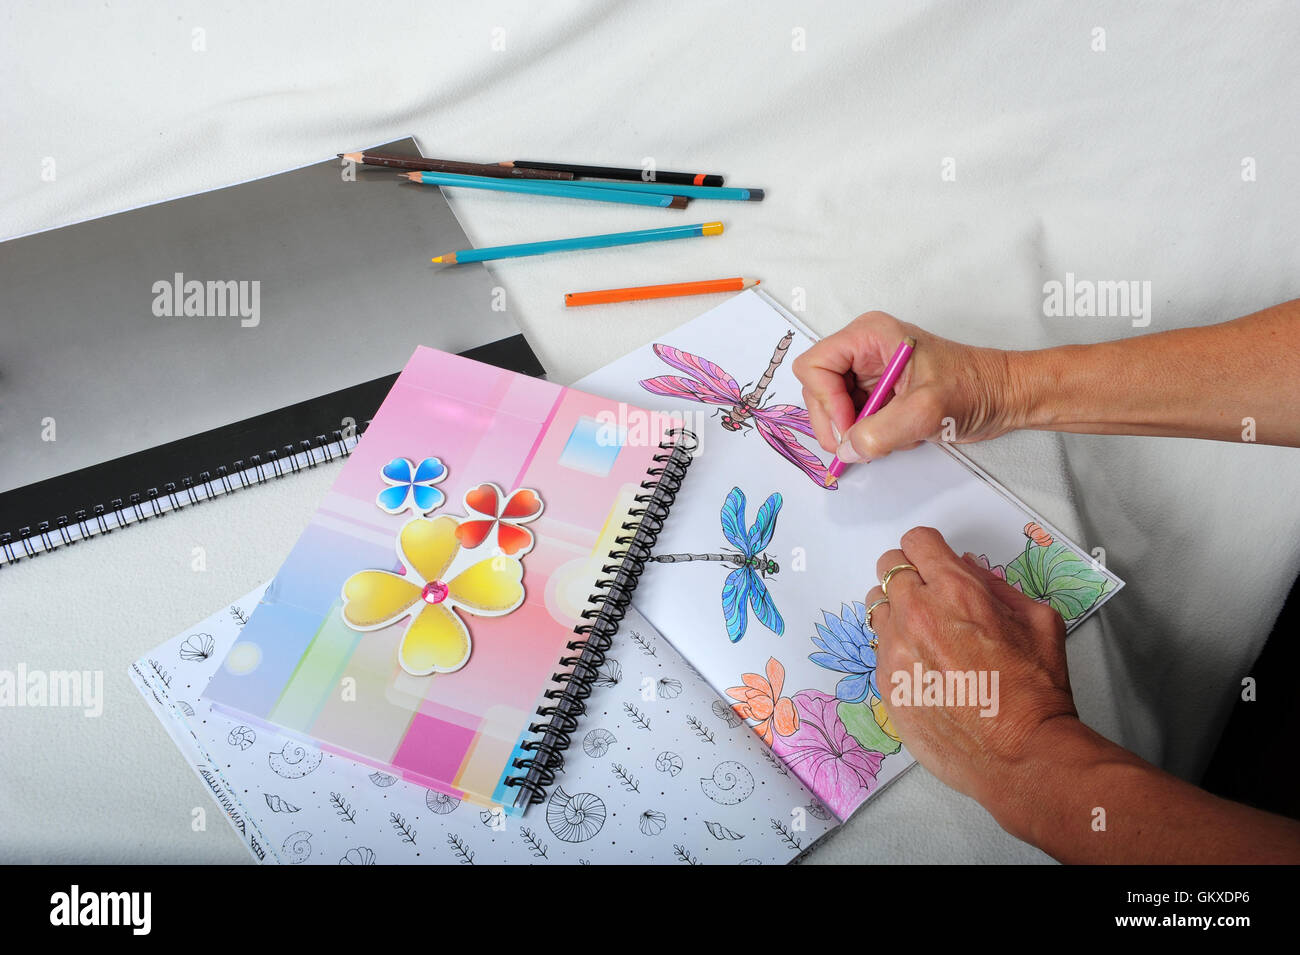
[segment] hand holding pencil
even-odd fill
[[[792,369],[803,385],[803,396],[819,445],[845,465],[878,459],[898,450],[909,449],[926,440],[947,440],[961,444],[992,438],[1025,425],[1030,400],[1016,391],[1014,371],[1008,364],[1017,353],[969,346],[935,336],[880,311],[861,315],[842,330],[819,341],[795,361]],[[866,407],[869,394],[878,389],[887,367],[905,337],[916,340],[915,350],[892,388],[893,395],[878,412],[859,420],[857,409]]]

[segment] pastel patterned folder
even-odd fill
[[[281,728],[320,746],[460,798],[506,805],[517,811],[545,796],[613,632],[689,458],[672,419],[428,348],[419,348],[409,362],[204,694],[214,705]]]

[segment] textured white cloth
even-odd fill
[[[554,380],[569,382],[702,311],[712,300],[688,299],[565,312],[564,291],[750,274],[821,334],[878,306],[951,338],[1011,348],[1139,334],[1127,318],[1044,318],[1043,283],[1056,278],[1151,281],[1152,331],[1225,319],[1298,295],[1300,83],[1292,48],[1300,11],[1285,2],[1225,6],[999,4],[694,4],[668,3],[280,4],[9,3],[0,35],[0,117],[7,174],[0,183],[0,234],[13,235],[258,176],[411,133],[429,155],[479,159],[550,158],[726,173],[730,184],[768,188],[765,203],[696,205],[673,221],[725,220],[724,237],[499,263],[493,268]],[[325,467],[0,571],[0,665],[104,670],[108,708],[98,721],[64,710],[1,710],[0,855],[7,859],[241,861],[245,855],[124,675],[130,660],[273,574],[335,472]],[[1300,566],[1297,452],[1191,441],[1023,434],[971,449],[971,457],[1087,547],[1100,547],[1129,587],[1069,640],[1071,675],[1082,716],[1103,733],[1191,779],[1203,768],[1236,692]],[[1046,857],[1004,834],[981,808],[914,769],[813,854],[813,861],[1041,861]],[[662,211],[464,192],[451,201],[478,245],[663,225]],[[207,809],[208,830],[192,832],[192,808]],[[206,571],[191,570],[194,547],[206,552]]]

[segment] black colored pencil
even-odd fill
[[[515,160],[500,163],[501,167],[564,172],[568,172],[580,177],[625,180],[652,181],[657,183],[714,186],[723,186],[723,175],[656,170],[651,179],[645,179],[643,169],[546,162],[530,160]]]

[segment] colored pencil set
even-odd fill
[[[423,185],[574,199],[680,210],[695,200],[760,201],[765,197],[762,189],[725,187],[722,175],[659,170],[647,176],[641,169],[520,160],[491,164],[364,151],[338,154],[345,161],[400,170],[399,181]],[[432,263],[451,265],[564,251],[610,247],[723,234],[724,225],[717,221],[456,251],[433,256]],[[739,290],[757,284],[757,279],[734,278],[566,294],[567,307]]]

